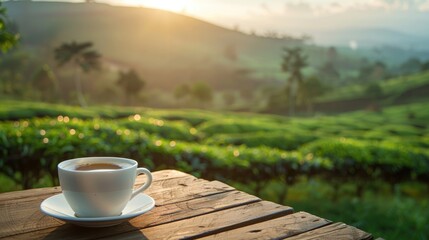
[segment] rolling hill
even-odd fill
[[[429,97],[427,93],[429,90],[429,71],[424,72],[408,75],[401,76],[378,82],[380,89],[379,96],[376,97],[368,93],[368,89],[369,85],[356,84],[338,88],[316,99],[315,109],[324,112],[336,112],[351,111],[363,109],[370,109],[374,107],[374,101],[376,101],[377,105],[385,107],[388,106],[399,105],[411,103],[429,103]]]
[[[172,90],[181,83],[201,81],[207,82],[217,90],[234,89],[243,92],[250,92],[261,86],[284,84],[285,76],[280,67],[284,47],[302,46],[309,60],[309,66],[306,70],[307,75],[315,73],[328,59],[328,49],[314,44],[303,44],[301,40],[290,37],[280,39],[252,35],[224,28],[187,16],[161,10],[146,8],[115,6],[99,3],[77,3],[57,2],[9,1],[4,3],[10,18],[17,25],[21,38],[21,46],[30,51],[41,61],[53,64],[53,49],[64,42],[77,41],[92,41],[98,51],[102,54],[105,65],[110,69],[120,69],[135,68],[143,77],[151,89]],[[412,56],[404,50],[390,49],[359,49],[354,51],[343,47],[337,47],[337,62],[341,62],[340,75],[346,78],[354,78],[362,63],[362,59],[381,60],[392,66]]]
[[[111,6],[104,4],[14,1],[5,3],[9,16],[17,25],[22,38],[22,45],[43,56],[52,58],[53,49],[62,43],[74,40],[79,41],[92,41],[95,45],[96,49],[102,53],[105,62],[120,67],[133,67],[139,70],[149,82],[159,87],[168,88],[174,83],[190,81],[210,81],[214,87],[223,87],[228,88],[236,86],[244,87],[242,80],[270,75],[273,79],[279,73],[282,48],[297,43],[291,40],[270,39],[247,35],[236,31],[226,29],[189,17],[165,11],[145,8]]]
[[[418,89],[425,89],[429,87],[429,72],[415,73],[417,74],[401,76],[379,82],[382,92],[385,97],[390,97],[392,102],[399,102],[401,101],[400,97],[404,97],[409,92],[415,91]],[[367,86],[359,84],[352,85],[336,89],[329,94],[318,98],[318,102],[343,101],[361,98],[365,98],[365,93]],[[417,94],[419,95],[409,96],[409,98],[428,97],[427,94]]]

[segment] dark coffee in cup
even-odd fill
[[[89,171],[106,170],[113,170],[122,169],[122,167],[118,165],[109,163],[87,163],[89,164],[84,164],[76,166],[75,170],[80,171]]]

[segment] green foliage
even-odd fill
[[[145,83],[140,77],[135,70],[130,70],[127,72],[120,72],[119,75],[118,79],[116,83],[121,87],[122,87],[124,91],[126,96],[127,101],[128,105],[130,100],[128,96],[136,97],[139,93],[144,87]]]
[[[233,92],[229,92],[228,90],[228,92],[224,92],[222,95],[223,100],[227,106],[231,107],[236,101],[236,94],[235,96]]]
[[[422,68],[422,64],[423,65],[418,58],[410,58],[399,66],[400,74],[406,75],[413,74],[420,72]]]
[[[19,34],[14,33],[10,32],[8,28],[7,27],[7,22],[6,9],[2,7],[2,3],[0,1],[0,50],[4,53],[15,46],[17,43],[19,39]]]
[[[302,49],[298,48],[285,48],[284,51],[287,54],[283,56],[283,61],[281,66],[283,71],[288,73],[290,74],[290,78],[295,79],[302,79],[302,74],[301,72],[302,68],[306,67],[307,65],[307,57],[301,54]],[[293,81],[295,80],[290,80]]]
[[[378,83],[373,82],[369,84],[368,84],[365,90],[365,95],[370,98],[375,100],[381,97],[382,97],[383,93],[382,89]]]
[[[5,54],[1,55],[0,64],[0,93],[7,95],[11,95],[17,97],[25,98],[26,90],[29,92],[34,92],[26,76],[30,76],[41,66],[37,59],[33,58],[31,55],[26,52],[14,49]],[[31,88],[31,91],[27,90]]]
[[[397,143],[383,142],[382,143],[367,141],[348,139],[343,138],[341,139],[323,139],[315,141],[301,148],[300,151],[304,153],[320,157],[325,157],[333,161],[333,167],[332,171],[336,173],[336,177],[353,178],[361,179],[380,178],[390,181],[399,181],[422,178],[426,178],[429,170],[429,154],[413,148],[407,147]],[[327,177],[332,178],[331,173]]]
[[[97,111],[92,110],[44,104],[22,107],[17,103],[14,107],[20,115],[14,117],[52,116],[40,119],[36,118],[12,122],[4,122],[0,124],[3,151],[0,163],[7,167],[3,173],[27,187],[35,185],[45,168],[55,181],[55,168],[50,168],[66,158],[89,155],[118,155],[131,157],[160,168],[166,167],[179,168],[210,177],[229,178],[244,182],[249,177],[263,181],[274,178],[278,178],[286,175],[289,182],[294,182],[297,176],[303,175],[324,177],[329,180],[380,179],[394,183],[409,180],[429,181],[426,173],[429,169],[429,153],[421,148],[428,145],[427,135],[420,130],[427,127],[428,115],[419,112],[428,105],[418,104],[402,108],[387,108],[385,115],[362,113],[347,114],[334,117],[322,117],[310,119],[290,119],[272,116],[206,113],[190,111],[161,111],[138,109],[112,109],[104,108]],[[115,120],[99,119],[98,116],[119,117],[124,114],[129,117]],[[22,161],[29,162],[32,168],[26,169]],[[409,110],[417,113],[410,119],[408,115]],[[56,114],[62,112],[70,112],[70,116]],[[4,112],[14,113],[6,108]],[[231,173],[226,174],[225,169],[229,169]],[[417,122],[421,123],[417,126],[413,124]]]
[[[157,110],[155,111],[146,111],[147,115],[148,115],[160,118],[167,120],[176,121],[182,121],[186,122],[192,126],[196,126],[208,121],[218,118],[224,114],[217,114],[213,112],[210,112],[201,110],[195,111],[197,110]]]
[[[0,135],[1,145],[5,147],[1,152],[0,161],[2,168],[2,173],[19,183],[26,189],[32,186],[45,174],[49,174],[52,178],[54,184],[56,180],[56,166],[60,160],[81,156],[104,155],[123,156],[136,159],[143,163],[152,167],[177,167],[192,166],[191,170],[207,176],[231,177],[242,180],[243,176],[252,176],[252,179],[263,179],[276,172],[285,170],[277,169],[279,165],[289,165],[292,172],[298,171],[300,166],[310,166],[323,164],[318,161],[312,162],[300,161],[297,153],[290,154],[279,150],[261,147],[257,149],[243,147],[232,147],[202,146],[196,143],[189,143],[157,137],[171,132],[170,139],[184,138],[191,139],[190,132],[187,137],[176,122],[167,128],[168,124],[161,120],[150,119],[146,122],[135,116],[117,122],[93,119],[84,121],[76,118],[60,117],[56,119],[49,118],[0,123],[1,130]],[[225,169],[231,170],[231,176],[225,176]],[[257,166],[266,166],[256,172]],[[235,172],[243,173],[234,177]],[[178,135],[173,135],[175,130]]]
[[[197,107],[202,107],[213,100],[213,89],[205,82],[201,82],[201,81],[195,83],[191,85],[185,84],[180,84],[174,91],[174,96],[177,100],[181,100],[182,103],[185,103],[193,105]]]
[[[381,89],[384,96],[390,97],[394,99],[398,97],[401,94],[409,90],[416,89],[425,86],[429,84],[429,72],[424,72],[411,75],[398,77],[387,80],[382,82],[378,81]],[[360,84],[354,84],[349,86],[344,87],[331,91],[327,94],[318,98],[317,101],[337,101],[351,99],[361,98],[366,96],[366,90],[367,86]]]
[[[308,98],[313,99],[321,95],[325,92],[327,88],[317,77],[313,76],[304,81],[305,97]]]
[[[55,99],[56,95],[58,95],[54,93],[58,92],[58,83],[56,77],[53,72],[49,65],[45,64],[34,74],[33,79],[33,86],[34,88],[39,90],[42,94],[42,100],[50,100]]]
[[[178,86],[175,90],[174,95],[177,99],[181,99],[185,97],[189,94],[190,94],[191,90],[189,86],[190,85],[184,84],[182,84]]]
[[[260,132],[267,131],[287,131],[287,127],[279,124],[274,124],[265,121],[251,120],[248,121],[239,119],[218,119],[204,123],[199,127],[199,131],[207,136],[210,136],[218,134],[250,133]]]
[[[382,61],[377,61],[377,62],[362,67],[359,72],[358,80],[361,82],[367,82],[365,83],[383,80],[388,78],[389,74],[386,66],[385,63],[381,62]]]
[[[335,84],[337,84],[340,79],[340,75],[339,72],[332,61],[328,61],[330,62],[327,62],[320,68],[318,76],[326,83]]]
[[[191,133],[189,125],[183,122],[177,122],[167,121],[150,117],[151,118],[142,117],[138,114],[129,117],[128,120],[122,120],[116,121],[119,127],[124,127],[127,129],[136,131],[143,130],[148,133],[156,135],[161,138],[175,140],[192,141],[196,139],[196,136]]]
[[[223,146],[234,145],[238,146],[243,145],[250,147],[256,147],[265,146],[273,148],[285,150],[289,151],[298,149],[298,147],[306,143],[308,143],[318,138],[319,137],[315,136],[308,132],[293,131],[292,133],[284,132],[258,132],[254,133],[222,134],[217,134],[210,138],[206,139],[205,143],[211,145],[221,145]]]
[[[421,71],[428,71],[429,69],[429,61],[424,62],[421,66]]]
[[[204,82],[198,82],[194,84],[191,89],[191,94],[194,99],[198,101],[205,102],[209,102],[211,101],[213,97],[213,93],[211,87]]]
[[[286,112],[283,110],[287,109],[286,106],[287,105],[289,100],[288,97],[288,92],[283,89],[276,89],[278,90],[274,90],[268,97],[267,110],[270,111],[279,111],[279,108],[282,112]]]
[[[128,117],[130,115],[137,113],[141,114],[148,110],[144,108],[122,107],[113,107],[109,106],[81,108],[81,107],[35,102],[9,101],[2,101],[0,104],[0,120],[14,120],[31,118],[42,117],[51,117],[56,118],[59,116],[68,116],[71,118],[75,117],[84,119],[93,118],[105,118],[109,119],[114,118]]]

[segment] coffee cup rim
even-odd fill
[[[119,157],[103,156],[99,156],[101,157],[84,157],[76,158],[65,160],[63,161],[58,164],[58,168],[64,171],[75,173],[90,173],[92,172],[65,168],[69,163],[74,162],[81,160],[90,161],[94,161],[104,159],[110,159],[122,161],[127,161],[131,165],[120,169],[115,169],[108,172],[113,172],[111,171],[117,172],[129,170],[130,168],[137,167],[138,165],[137,161],[132,159]]]

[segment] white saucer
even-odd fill
[[[125,221],[140,215],[147,212],[152,209],[155,205],[154,199],[147,195],[143,193],[139,194],[129,201],[126,206],[121,215],[117,216],[106,217],[88,218],[80,218],[75,216],[75,212],[71,208],[67,202],[63,194],[61,193],[48,198],[43,201],[40,206],[41,211],[45,214],[64,221],[66,222],[85,227],[105,227],[117,225]]]

